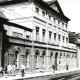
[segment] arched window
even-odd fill
[[[69,56],[67,52],[67,54],[67,59]]]
[[[29,68],[29,59],[30,51],[28,50],[26,50],[26,55],[25,53],[26,61],[26,67]]]
[[[39,52],[40,51],[36,50],[35,55],[35,67],[38,68],[39,66]]]
[[[62,54],[61,52],[60,55],[60,59],[62,55]]]
[[[64,58],[66,56],[65,52],[64,54]]]
[[[69,59],[70,57],[70,52],[68,55]]]
[[[77,58],[77,54],[75,54],[75,58]]]
[[[15,59],[15,67],[18,68],[19,68],[19,52],[20,51],[16,50],[14,55]]]
[[[42,64],[45,68],[45,63],[46,53],[47,52],[43,51],[42,56]]]

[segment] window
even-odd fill
[[[43,36],[45,36],[45,29],[43,29],[42,32],[43,32]]]
[[[74,56],[74,54],[72,54],[72,59]]]
[[[63,41],[64,43],[65,36],[63,36]]]
[[[39,63],[39,52],[40,51],[36,50],[35,55],[35,67],[38,68],[39,66],[38,67]]]
[[[67,24],[65,24],[66,26],[66,31],[67,29]]]
[[[62,26],[64,26],[64,23],[62,21]]]
[[[14,58],[15,56],[15,68],[19,68],[19,51],[16,50],[15,53]]]
[[[39,34],[39,27],[36,27],[36,34]]]
[[[60,59],[62,55],[62,54],[61,52],[60,55]]]
[[[39,8],[36,7],[36,12],[39,13]]]
[[[77,54],[75,54],[75,59],[77,56]]]
[[[56,18],[54,18],[54,23],[56,20]]]
[[[54,40],[56,40],[56,33],[54,33]]]
[[[30,51],[28,49],[26,52],[26,67],[29,68],[29,57]]]
[[[68,37],[66,37],[66,43],[68,43]]]
[[[43,50],[42,57],[42,65],[45,66],[45,59],[46,55],[45,57],[46,52],[44,51]]]
[[[42,31],[43,39],[42,37],[44,43],[45,41],[45,29],[43,29]]]
[[[60,21],[58,19],[58,24],[60,24]]]
[[[30,37],[29,35],[28,35],[26,35],[26,39],[28,39],[29,41]]]
[[[49,19],[51,19],[51,15],[49,15]]]
[[[51,40],[51,36],[52,32],[50,30],[49,32],[49,37]]]
[[[59,42],[60,41],[61,35],[59,33],[58,38]]]
[[[42,15],[45,16],[45,12],[43,11],[42,10]]]
[[[36,27],[36,41],[39,41],[39,27]]]
[[[50,63],[52,67],[52,60],[53,62],[52,56],[53,58],[53,52],[51,52],[50,55]]]

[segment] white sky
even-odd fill
[[[59,3],[61,7],[63,12],[65,15],[66,16],[71,19],[71,20],[68,25],[68,30],[74,32],[79,32],[80,34],[80,0],[58,0]],[[43,0],[46,1],[52,1],[50,0]]]

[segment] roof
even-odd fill
[[[53,3],[57,0],[50,0],[52,1],[48,1],[45,3],[49,4]]]
[[[5,18],[7,17],[3,14],[4,13],[0,11],[0,17]]]
[[[64,19],[68,21],[71,20],[69,18],[64,15],[58,3],[57,0],[53,0],[53,1],[47,3],[42,0],[12,0],[10,1],[0,2],[0,6],[4,6],[9,5],[20,3],[30,1],[36,2],[41,5],[50,10],[59,16],[60,16]],[[58,4],[58,8],[60,11],[60,13],[59,13],[55,10],[50,7],[50,3],[51,4],[55,2],[57,4]]]

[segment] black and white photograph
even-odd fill
[[[0,0],[0,80],[80,80],[80,0]]]

